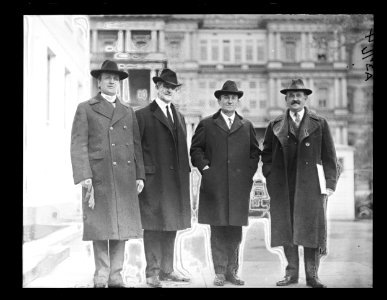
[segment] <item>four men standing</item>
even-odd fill
[[[126,239],[143,237],[146,262],[146,282],[152,287],[161,287],[160,281],[190,281],[174,270],[174,250],[177,231],[191,228],[190,190],[189,183],[190,166],[187,145],[186,123],[183,116],[172,103],[176,91],[181,85],[177,80],[176,73],[169,69],[164,69],[159,76],[153,77],[157,92],[157,98],[147,106],[136,111],[116,100],[119,81],[127,77],[127,73],[120,71],[115,62],[106,60],[100,69],[91,71],[91,75],[97,79],[101,92],[91,99],[79,104],[74,119],[71,138],[71,154],[75,184],[83,185],[83,211],[84,231],[83,240],[93,240],[95,266],[94,287],[124,287],[121,275]],[[242,226],[248,225],[249,200],[254,176],[261,154],[263,163],[263,173],[267,180],[267,186],[271,201],[271,247],[283,246],[288,263],[284,280],[276,284],[282,286],[298,282],[299,270],[298,245],[304,246],[305,268],[307,284],[313,287],[326,287],[317,279],[320,256],[326,253],[326,198],[335,190],[337,179],[336,155],[332,137],[326,120],[304,107],[308,96],[312,91],[304,87],[301,79],[292,81],[288,89],[283,90],[288,108],[287,112],[269,123],[265,134],[263,151],[260,151],[253,124],[235,112],[243,95],[233,81],[227,80],[221,89],[214,92],[220,107],[218,112],[200,121],[193,136],[190,152],[192,165],[198,169],[202,175],[200,191],[198,223],[211,225],[211,249],[215,273],[214,285],[223,286],[226,280],[236,285],[243,285],[244,281],[238,277],[239,249],[242,239]]]

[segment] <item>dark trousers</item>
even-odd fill
[[[236,274],[238,270],[239,266],[238,260],[239,254],[239,248],[241,243],[242,237],[242,226],[215,226],[211,225],[211,246],[212,256],[214,268],[216,274],[225,274],[227,273]]]
[[[312,248],[304,247],[304,259],[306,280],[313,278],[318,278],[318,270],[320,262],[320,256],[318,248]],[[286,269],[286,275],[288,275],[297,278],[299,277],[299,260],[298,245],[294,245],[292,246],[284,246],[284,252],[288,262]]]
[[[125,240],[100,240],[96,241],[93,241],[93,247],[95,264],[94,283],[99,284],[118,285],[123,283],[121,272],[123,267],[125,247]]]
[[[144,230],[144,246],[146,261],[146,277],[157,276],[161,271],[165,274],[170,274],[173,270],[174,250],[176,235],[177,231],[158,231]]]

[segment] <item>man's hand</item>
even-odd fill
[[[94,191],[92,184],[92,179],[88,178],[90,179],[83,180],[83,181],[79,183],[83,186],[82,187],[87,189],[87,191],[85,197],[86,201],[88,201],[88,206],[92,209],[94,209],[95,206]]]
[[[84,180],[79,183],[82,185],[82,187],[87,188],[92,185],[92,179],[89,178],[89,179]]]
[[[144,181],[141,179],[137,180],[136,179],[137,194],[140,194],[142,192],[144,185]]]
[[[334,192],[332,189],[328,188],[327,189],[327,196],[330,197]]]
[[[203,169],[203,171],[209,169],[209,166],[207,164]]]

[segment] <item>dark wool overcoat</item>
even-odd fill
[[[271,242],[272,247],[296,244],[313,248],[320,248],[321,254],[326,252],[327,221],[326,214],[326,196],[321,193],[316,163],[321,164],[325,173],[326,187],[335,191],[337,180],[336,151],[327,121],[322,117],[312,112],[305,106],[305,114],[300,126],[298,142],[292,137],[289,128],[289,110],[269,123],[265,133],[262,156],[263,165],[262,169],[267,181],[267,188],[270,196]],[[288,153],[294,145],[297,152],[296,170],[291,174],[296,174],[295,180],[287,178]],[[295,182],[294,191],[294,207],[293,216],[290,211],[289,190],[288,181]],[[293,228],[290,219],[293,218]]]
[[[78,105],[72,126],[71,141],[71,155],[74,183],[77,184],[86,179],[92,178],[95,201],[94,209],[89,208],[85,196],[85,192],[83,188],[83,240],[105,240],[109,239],[122,240],[142,237],[142,229],[136,183],[136,179],[145,179],[143,160],[138,124],[133,109],[124,105],[117,99],[115,108],[99,94],[95,97]]]
[[[183,116],[171,103],[171,109],[176,127],[175,136],[173,130],[161,109],[155,101],[154,101],[147,106],[136,111],[140,131],[146,178],[145,186],[139,197],[143,229],[147,230],[170,231],[182,230],[191,227],[191,214],[189,180],[190,169],[187,142],[186,124]]]
[[[252,179],[257,169],[259,160],[260,152],[259,146],[252,123],[236,113],[231,129],[229,129],[219,110],[217,113],[200,121],[193,135],[190,152],[192,164],[201,172],[202,176],[200,189],[198,222],[200,223],[221,226],[229,225],[236,226],[243,226],[248,224],[249,202],[253,180]],[[209,169],[203,171],[203,168],[208,165]]]

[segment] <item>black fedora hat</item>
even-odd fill
[[[287,95],[285,94],[289,91],[303,91],[306,95],[310,95],[312,92],[312,90],[305,88],[303,81],[300,79],[294,79],[286,89],[283,89],[280,91],[281,93]]]
[[[178,83],[177,78],[177,76],[175,72],[167,68],[163,69],[160,75],[161,76],[156,76],[152,78],[155,84],[160,81],[163,82],[170,84],[174,86],[180,86],[183,84]]]
[[[238,98],[241,98],[243,95],[243,91],[239,91],[235,82],[230,80],[227,80],[223,85],[222,89],[214,92],[215,97],[218,98],[223,94],[233,94],[238,95]]]
[[[128,73],[121,71],[118,69],[118,65],[114,61],[106,60],[102,63],[101,69],[92,70],[90,73],[94,78],[98,78],[101,73],[111,73],[116,74],[118,75],[120,80],[122,80],[128,77]]]

